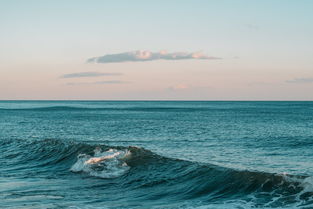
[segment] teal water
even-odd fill
[[[0,101],[0,208],[162,208],[313,208],[313,102],[226,102],[136,101]],[[97,163],[87,163],[100,158],[108,158]]]

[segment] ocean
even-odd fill
[[[171,209],[242,208],[313,208],[313,102],[234,101],[0,101],[0,208],[13,209],[27,209],[66,208],[71,209],[142,208]]]

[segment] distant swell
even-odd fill
[[[47,174],[51,176],[81,175],[88,178],[98,178],[99,183],[108,178],[113,178],[125,194],[132,195],[132,198],[151,200],[166,198],[173,202],[188,199],[211,203],[223,199],[227,201],[238,198],[243,201],[252,202],[257,207],[279,207],[288,205],[297,206],[308,206],[313,204],[313,178],[308,176],[295,176],[283,174],[267,173],[255,171],[238,170],[212,165],[169,158],[158,155],[148,150],[138,147],[113,147],[102,144],[63,142],[55,139],[35,140],[5,140],[0,142],[1,162],[6,170],[16,172],[3,172],[0,176],[11,175],[17,175],[25,178],[30,175],[36,170],[36,175]],[[113,156],[103,163],[86,166],[85,162],[93,157],[106,156]]]
[[[51,106],[47,107],[42,107],[22,108],[0,108],[0,111],[112,111],[116,110],[121,111],[161,111],[183,111],[181,112],[190,111],[206,111],[210,109],[206,108],[200,108],[180,107],[121,107],[117,108],[111,107],[84,107],[64,106]]]

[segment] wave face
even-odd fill
[[[51,202],[60,202],[60,199],[74,202],[79,194],[79,201],[85,200],[101,201],[101,205],[109,205],[113,208],[121,208],[131,205],[135,207],[141,207],[143,202],[146,207],[158,207],[162,205],[166,208],[185,208],[252,207],[270,208],[285,207],[313,207],[313,178],[308,176],[300,176],[231,169],[206,163],[200,163],[164,157],[139,147],[115,147],[99,144],[77,143],[49,139],[37,141],[28,141],[18,140],[1,142],[1,154],[2,170],[10,174],[5,176],[3,171],[0,178],[12,182],[16,178],[25,179],[34,174],[39,178],[51,179],[44,188],[40,190],[40,195],[35,192],[42,187],[42,180],[20,188],[21,191],[2,190],[2,199],[8,208],[11,200],[18,200],[25,204],[26,200],[35,198],[42,199],[47,199]],[[53,180],[62,182],[62,187],[54,185]],[[50,204],[57,208],[61,205],[56,204]],[[68,196],[64,194],[68,191],[72,193]],[[85,208],[78,203],[77,207]]]
[[[301,208],[305,209],[313,208],[313,166],[312,162],[313,150],[313,102],[174,102],[88,101],[0,101],[0,208],[13,209],[80,208],[84,209],[105,208],[115,209],[128,208],[145,209],[149,208],[168,209],[196,208],[200,209],[213,208]]]

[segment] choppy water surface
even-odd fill
[[[313,208],[313,102],[155,102],[138,102],[52,101],[0,101],[0,208],[146,208],[306,208]]]

